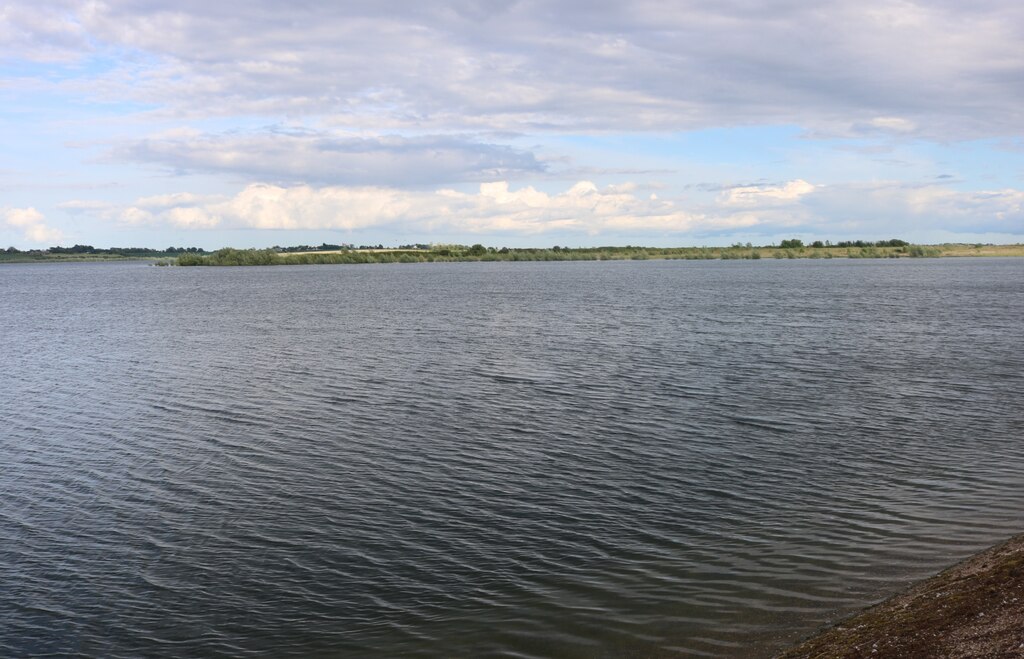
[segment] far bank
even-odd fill
[[[1024,245],[976,245],[956,244],[934,245],[905,245],[894,246],[757,247],[753,246],[657,248],[628,246],[622,247],[572,248],[499,248],[475,246],[447,246],[424,249],[348,249],[324,251],[280,252],[273,249],[244,249],[225,248],[208,255],[196,254],[180,254],[175,261],[162,263],[187,266],[286,265],[500,261],[571,261],[664,259],[683,260],[885,258],[992,257],[1024,257]]]

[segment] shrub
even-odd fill
[[[938,248],[919,245],[913,245],[908,248],[908,253],[911,258],[932,258],[940,256],[941,250]]]
[[[204,257],[196,253],[186,253],[178,255],[177,259],[177,265],[182,266],[198,266],[207,265]]]

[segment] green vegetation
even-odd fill
[[[225,248],[208,255],[190,253],[179,255],[177,265],[270,265],[404,263],[484,261],[563,261],[675,259],[698,260],[718,259],[723,260],[774,258],[779,259],[798,259],[935,257],[943,255],[944,246],[918,246],[896,239],[873,242],[858,241],[835,243],[816,241],[808,247],[799,239],[784,240],[778,247],[764,247],[738,243],[728,247],[694,247],[660,248],[628,246],[614,247],[573,248],[557,246],[550,248],[495,248],[482,245],[413,245],[392,249],[376,246],[327,250],[335,245],[325,245],[305,251],[293,248],[283,252],[279,248],[242,250]]]
[[[425,249],[376,249],[360,250],[354,249],[324,252],[279,253],[269,249],[240,250],[225,248],[206,256],[195,254],[179,255],[177,265],[272,265],[327,264],[406,263],[484,261],[569,261],[675,259],[760,259],[761,255],[757,248],[742,247],[722,248],[646,248],[629,246],[623,247],[573,248],[490,248],[478,244],[471,246],[446,245]]]
[[[937,257],[942,255],[942,251],[939,247],[916,245],[911,245],[908,250],[908,256],[918,258],[925,257]]]
[[[98,249],[88,245],[22,251],[12,247],[0,252],[0,263],[14,262],[152,259],[156,265],[207,266],[322,264],[413,263],[472,261],[558,261],[680,259],[690,260],[791,259],[874,258],[923,258],[953,256],[1024,256],[1024,245],[945,244],[941,245],[914,245],[898,239],[875,241],[844,241],[835,243],[817,240],[807,244],[798,238],[784,240],[777,246],[759,246],[737,243],[727,247],[685,247],[663,248],[628,246],[573,248],[556,245],[550,248],[498,248],[475,244],[471,246],[450,244],[440,245],[413,244],[392,248],[376,245],[355,247],[345,244],[300,245],[262,249],[225,248],[209,253],[200,248],[170,247],[164,250],[144,248],[116,248]]]
[[[200,255],[206,252],[199,247],[169,247],[163,250],[137,247],[122,247],[96,248],[90,245],[77,244],[71,247],[54,246],[44,250],[19,250],[13,247],[0,251],[0,263],[18,263],[44,261],[94,261],[172,258],[187,254]]]
[[[178,256],[178,265],[242,266],[247,265],[275,265],[290,259],[299,258],[295,256],[282,257],[272,249],[250,249],[242,250],[231,248],[223,248],[208,256],[203,256],[196,254],[186,254]]]

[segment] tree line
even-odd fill
[[[169,247],[163,250],[140,247],[121,247],[97,248],[91,245],[76,244],[70,247],[54,246],[46,249],[28,250],[20,250],[12,246],[3,251],[11,255],[19,254],[90,255],[137,256],[168,256],[188,253],[199,254],[207,253],[204,249],[197,247]]]
[[[827,248],[831,247],[840,248],[858,248],[881,247],[908,247],[910,243],[900,239],[888,239],[890,240],[868,241],[861,240],[849,241],[841,241],[834,243],[827,241],[816,240],[806,246],[814,248]],[[781,241],[780,248],[786,249],[801,248],[805,246],[802,240],[794,238]]]
[[[797,239],[783,241],[783,245],[763,247],[739,244],[728,247],[695,247],[661,248],[627,246],[526,248],[488,247],[481,244],[467,245],[436,245],[429,249],[386,249],[377,247],[336,251],[306,250],[297,253],[279,252],[277,248],[265,249],[244,249],[224,248],[209,254],[180,254],[175,263],[184,266],[289,265],[310,264],[411,263],[465,261],[562,261],[676,259],[695,260],[713,259],[718,260],[774,258],[778,259],[809,258],[888,258],[941,256],[941,248],[912,245],[900,240],[838,244],[820,248],[805,246]]]

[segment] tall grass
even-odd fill
[[[908,248],[908,255],[912,258],[932,258],[941,256],[942,252],[941,248],[919,245],[913,245]]]

